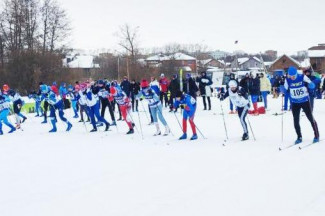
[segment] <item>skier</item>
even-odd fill
[[[312,110],[313,112],[314,104],[314,100],[316,96],[317,98],[317,91],[319,91],[321,82],[321,79],[317,77],[313,74],[313,72],[312,68],[307,68],[309,69],[304,70],[304,74],[315,84],[315,89],[309,89],[308,94],[309,92],[309,97]]]
[[[162,109],[162,105],[159,97],[156,93],[149,85],[148,81],[144,79],[141,83],[141,87],[142,89],[137,96],[140,100],[144,99],[140,96],[144,96],[145,98],[148,102],[151,113],[152,113],[153,121],[156,127],[156,132],[154,135],[156,136],[161,134],[160,128],[159,127],[158,118],[162,123],[165,127],[165,131],[163,135],[165,136],[169,134],[170,130],[164,117],[163,118]]]
[[[111,126],[112,125],[116,125],[115,117],[111,103],[108,99],[108,97],[110,89],[110,83],[103,80],[99,80],[98,82],[97,80],[97,85],[99,88],[98,96],[99,96],[101,104],[101,117],[103,117],[104,119],[106,108],[107,107],[108,107],[112,122]]]
[[[64,116],[64,110],[63,112],[64,107],[63,100],[52,91],[50,87],[46,85],[42,85],[41,88],[42,96],[44,100],[48,102],[50,110],[50,120],[53,128],[49,131],[50,133],[55,132],[57,132],[56,122],[55,111],[58,110],[60,119],[67,124],[67,128],[66,131],[70,131],[72,127],[72,125]]]
[[[100,104],[99,103],[98,96],[99,88],[93,85],[89,84],[88,88],[82,93],[86,95],[86,101],[88,108],[88,113],[90,117],[93,128],[90,132],[94,132],[98,130],[97,129],[95,117],[95,115],[99,122],[101,122],[105,124],[105,131],[108,131],[110,125],[104,118],[100,116],[99,111]]]
[[[80,114],[81,120],[80,118],[79,122],[84,122],[83,112],[84,113],[85,113],[87,117],[87,122],[91,121],[89,119],[87,103],[86,95],[82,93],[87,90],[87,85],[86,83],[82,83],[79,85],[79,89],[80,88],[76,97],[78,100],[79,105],[80,109]]]
[[[235,112],[234,110],[234,106],[232,102],[230,101],[232,100],[229,100],[230,106],[230,110],[229,114],[236,114],[237,112],[236,106],[235,108]],[[230,78],[227,84],[226,89],[230,88],[229,87],[228,84],[231,80],[235,80],[237,82],[237,86],[239,84],[237,79],[235,78],[235,74],[231,73],[230,76]],[[249,75],[247,74],[246,74],[247,76]],[[245,79],[246,78],[242,79],[245,80]],[[220,93],[225,93],[223,92],[222,92]]]
[[[187,139],[187,121],[188,119],[193,133],[193,134],[190,140],[195,140],[199,137],[197,137],[196,128],[194,121],[194,118],[196,110],[196,100],[191,96],[187,94],[183,94],[180,90],[176,93],[176,100],[174,104],[175,109],[176,108],[181,107],[181,109],[184,109],[183,114],[183,119],[182,123],[183,127],[183,135],[178,139],[180,140]]]
[[[313,143],[319,142],[319,133],[317,123],[314,118],[312,112],[308,91],[308,89],[312,90],[315,89],[315,85],[307,76],[303,74],[299,74],[295,67],[291,66],[288,70],[288,77],[285,81],[284,87],[281,91],[289,91],[292,104],[292,112],[294,120],[294,125],[297,136],[297,139],[294,144],[298,144],[302,142],[302,137],[300,125],[300,112],[302,108],[306,116],[310,122],[314,132],[314,136]]]
[[[1,89],[0,90],[0,135],[3,135],[2,124],[2,122],[10,128],[10,131],[7,133],[11,133],[15,131],[16,130],[14,126],[9,122],[8,117],[8,116],[10,112],[10,100],[7,96],[2,94]]]
[[[133,134],[134,132],[134,124],[131,119],[130,114],[131,104],[130,99],[126,96],[125,92],[123,92],[119,86],[114,84],[113,82],[110,88],[110,92],[109,96],[106,97],[111,101],[115,99],[116,102],[120,108],[121,112],[122,115],[124,120],[127,124],[129,128],[129,131],[125,134]]]
[[[236,81],[235,80],[231,80],[228,84],[229,88],[227,90],[225,94],[221,94],[220,96],[220,100],[222,101],[229,96],[229,98],[232,102],[237,108],[239,118],[244,131],[242,138],[243,141],[249,139],[249,135],[246,121],[245,119],[247,115],[249,107],[249,104],[248,95],[243,87],[238,87],[238,85]]]
[[[32,91],[29,95],[28,97],[31,99],[33,99],[35,102],[35,108],[36,116],[34,117],[42,117],[43,115],[43,110],[41,106],[41,98],[40,93],[39,95],[36,91]]]
[[[3,86],[4,94],[7,94],[10,100],[13,104],[13,108],[16,120],[16,128],[18,129],[20,128],[20,124],[24,122],[28,118],[22,114],[21,113],[21,109],[24,103],[21,97],[17,92],[12,89],[10,89],[8,85],[4,84],[6,85]],[[20,118],[22,118],[22,122],[21,120]]]

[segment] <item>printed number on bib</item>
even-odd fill
[[[290,91],[291,97],[295,99],[299,99],[304,97],[307,96],[307,91],[305,87],[300,87],[302,88],[298,88],[290,89]]]

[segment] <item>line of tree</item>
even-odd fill
[[[25,93],[37,87],[39,81],[49,82],[61,77],[60,74],[65,73],[62,64],[62,58],[68,49],[64,44],[70,31],[70,24],[65,10],[59,6],[58,2],[54,0],[5,0],[0,6],[0,82],[1,86],[5,82],[14,88],[21,90],[21,93]]]

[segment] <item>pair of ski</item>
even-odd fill
[[[311,142],[307,144],[303,145],[300,145],[304,143],[295,144],[292,144],[285,147],[279,147],[279,151],[285,150],[295,146],[298,146],[298,149],[301,150],[311,146],[319,143],[325,140],[323,139],[321,140],[320,140],[317,142]]]

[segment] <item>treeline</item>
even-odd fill
[[[62,58],[67,51],[67,49],[64,44],[70,31],[69,22],[65,10],[60,7],[58,3],[54,0],[5,0],[0,6],[0,84],[8,83],[13,88],[20,90],[23,94],[33,89],[35,89],[40,81],[49,82],[60,79],[66,71],[62,66]]]

